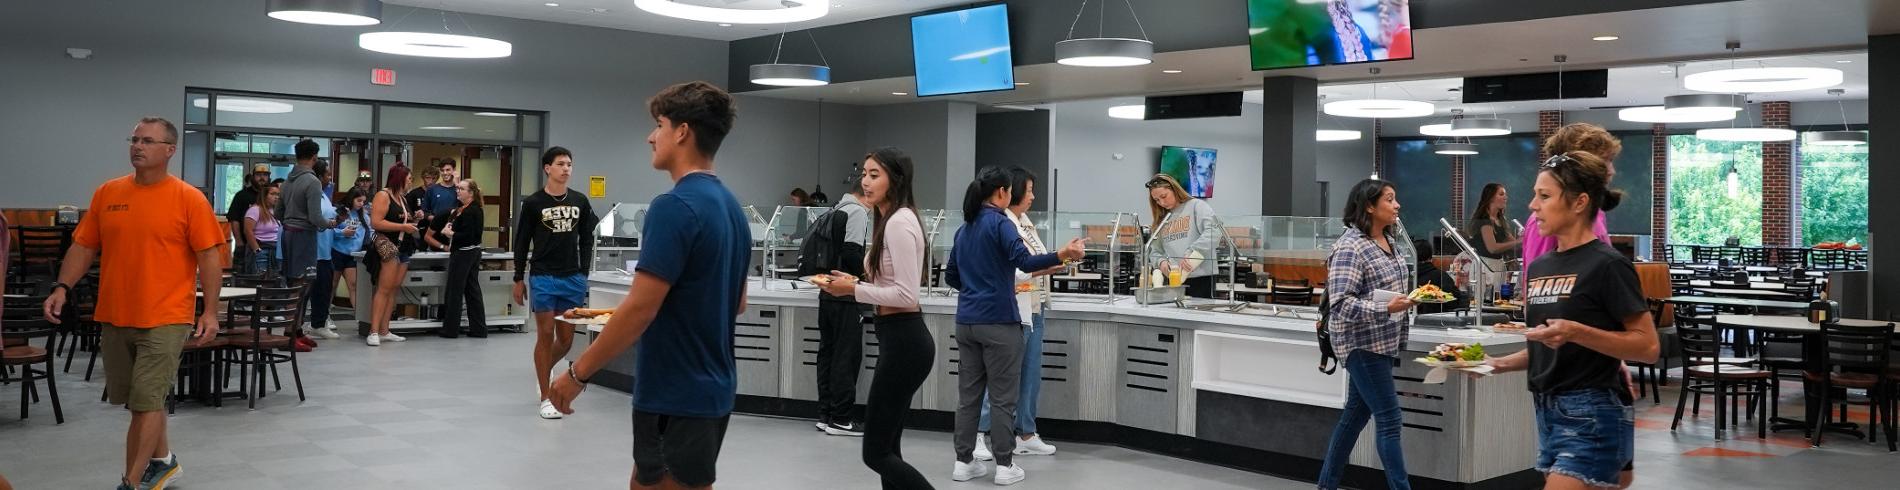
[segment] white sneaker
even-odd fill
[[[366,344],[369,346],[377,346],[381,345],[380,338],[378,334],[370,333],[365,339]]]
[[[995,485],[1011,485],[1023,481],[1026,477],[1026,471],[1019,466],[1014,464],[1007,466],[1000,466],[998,467],[993,481]]]
[[[1032,435],[1030,439],[1026,440],[1019,440],[1016,446],[1012,452],[1017,455],[1053,455],[1056,451],[1056,447],[1047,443],[1040,439],[1039,435]]]
[[[821,421],[817,421],[815,424],[815,430],[822,432],[825,430],[826,422]]]
[[[382,334],[381,336],[383,340],[394,342],[401,342],[406,341],[406,338],[397,335],[392,333],[387,334]]]
[[[956,462],[953,471],[952,480],[959,482],[968,481],[977,478],[985,476],[989,474],[989,465],[981,461],[973,461],[969,463],[960,462]]]
[[[974,460],[981,461],[992,461],[994,457],[989,445],[989,437],[985,434],[979,433],[976,442],[973,455]]]
[[[311,333],[320,338],[325,339],[337,339],[341,337],[339,333],[335,331],[334,327],[324,327],[324,328],[311,329]]]
[[[563,418],[564,415],[550,402],[552,401],[542,400],[539,412],[540,418],[553,420]]]

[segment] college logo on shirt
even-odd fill
[[[576,206],[567,205],[551,207],[541,210],[541,223],[552,232],[557,233],[573,232],[582,211]]]
[[[111,204],[106,207],[106,211],[116,212],[119,211],[129,211],[129,204]]]
[[[1526,292],[1530,305],[1554,304],[1568,297],[1576,284],[1577,276],[1576,274],[1532,278],[1528,283]]]
[[[1177,215],[1169,218],[1168,220],[1164,221],[1155,235],[1160,237],[1161,241],[1171,241],[1177,239],[1183,238],[1191,232],[1191,220],[1189,216],[1185,215]]]

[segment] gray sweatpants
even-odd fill
[[[990,395],[991,425],[988,432],[991,451],[998,465],[1007,466],[1012,465],[1012,452],[1017,442],[1014,430],[1024,346],[1024,337],[1021,323],[1002,324],[957,324],[956,329],[956,344],[958,348],[959,404],[956,412],[953,442],[958,462],[972,462],[977,436],[981,405],[986,389]]]

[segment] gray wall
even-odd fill
[[[1374,123],[1372,119],[1335,117],[1321,114],[1317,125],[1319,129],[1348,130],[1360,130],[1362,139],[1351,141],[1317,142],[1315,153],[1318,161],[1317,180],[1327,183],[1327,199],[1319,214],[1323,216],[1338,217],[1345,205],[1347,192],[1354,184],[1369,177],[1372,173],[1377,143],[1374,134]]]
[[[1030,208],[1035,211],[1047,211],[1051,194],[1049,165],[1050,161],[1051,115],[1049,110],[1015,111],[981,114],[977,116],[975,153],[977,166],[998,165],[1011,165],[1024,167],[1037,177],[1038,186],[1035,190],[1037,198]]]
[[[1261,208],[1261,105],[1243,104],[1243,115],[1235,117],[1153,121],[1112,119],[1105,114],[1109,106],[1142,103],[1138,97],[1055,103],[1050,105],[1052,124],[1050,168],[1060,172],[1058,212],[1138,212],[1144,221],[1151,220],[1143,183],[1158,171],[1160,147],[1167,145],[1202,147],[1218,149],[1215,196],[1207,202],[1223,215],[1258,215]]]
[[[864,142],[869,147],[893,146],[902,149],[912,157],[917,174],[913,191],[919,207],[923,209],[940,209],[959,205],[964,188],[973,176],[976,123],[973,104],[945,102],[923,102],[908,104],[866,107]]]
[[[742,202],[758,206],[761,214],[769,218],[773,206],[789,204],[789,191],[796,186],[812,193],[821,187],[834,203],[848,191],[845,181],[853,163],[859,161],[866,151],[865,135],[866,113],[860,106],[779,99],[740,95],[739,100],[739,120],[718,157],[722,178]]]
[[[610,199],[644,202],[671,186],[666,177],[651,170],[644,137],[652,125],[643,105],[645,98],[671,83],[698,79],[725,83],[727,43],[607,29],[471,15],[466,20],[480,33],[513,42],[514,56],[497,60],[447,60],[395,56],[365,51],[356,46],[356,36],[367,28],[309,26],[268,19],[256,0],[200,0],[188,7],[133,5],[93,0],[55,2],[6,2],[0,5],[0,63],[7,71],[0,83],[0,146],[9,149],[0,166],[12,177],[57,164],[58,178],[0,179],[0,207],[38,207],[84,203],[98,183],[129,172],[123,140],[139,116],[156,115],[182,121],[185,86],[324,96],[550,111],[549,144],[568,146],[580,157],[576,179],[602,174],[609,178]],[[749,134],[729,140],[721,160],[729,182],[747,180],[741,169],[760,164],[746,160]],[[384,10],[391,28],[425,30],[439,26],[433,11],[423,10],[396,24],[410,9],[391,5]],[[391,88],[369,84],[370,68],[397,69],[399,84]],[[68,46],[94,49],[94,58],[82,61],[63,57]],[[740,128],[768,116],[741,108]]]

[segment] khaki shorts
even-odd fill
[[[106,373],[108,398],[111,404],[122,405],[135,412],[157,411],[163,409],[165,397],[172,389],[184,344],[193,329],[192,325],[180,324],[146,328],[136,328],[102,325],[101,350]]]

